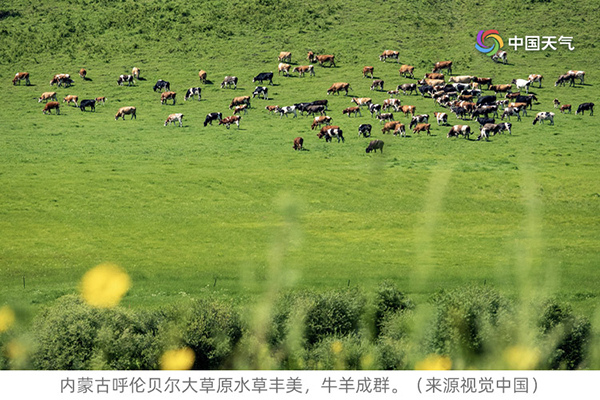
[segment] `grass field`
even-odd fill
[[[0,81],[5,89],[1,103],[0,200],[0,303],[38,306],[75,291],[86,270],[108,260],[128,271],[134,284],[122,304],[136,308],[154,307],[178,300],[218,292],[242,303],[264,291],[275,275],[282,289],[360,287],[368,290],[389,278],[411,297],[422,302],[438,289],[487,284],[514,298],[557,296],[588,316],[597,313],[600,211],[598,116],[557,114],[554,125],[531,125],[536,111],[553,111],[552,100],[558,97],[563,104],[598,103],[596,64],[600,59],[593,37],[599,26],[599,4],[579,2],[491,2],[365,1],[299,5],[266,1],[185,2],[129,1],[59,1],[51,4],[5,2],[0,19]],[[494,136],[488,142],[445,137],[449,128],[432,123],[432,136],[408,134],[406,138],[384,135],[366,110],[357,119],[341,115],[352,97],[325,95],[331,83],[345,81],[353,86],[352,96],[372,97],[379,104],[389,95],[368,90],[372,80],[361,77],[362,66],[373,65],[386,90],[414,80],[399,77],[396,62],[381,63],[377,56],[386,48],[400,50],[400,63],[414,65],[419,78],[438,60],[455,60],[454,75],[478,75],[503,84],[536,72],[545,76],[542,88],[531,88],[539,100],[522,122],[513,121],[513,135]],[[509,65],[496,64],[473,48],[480,29],[498,29],[504,37],[532,35],[573,36],[574,51],[509,51]],[[330,114],[345,133],[346,143],[324,143],[310,128],[310,117],[281,118],[267,114],[264,105],[287,105],[328,98]],[[251,94],[256,73],[276,71],[268,100],[254,99],[239,129],[202,125],[206,113],[219,111],[228,116],[231,97]],[[337,68],[316,67],[316,77],[277,76],[277,55],[283,50],[293,52],[292,65],[304,65],[307,50],[336,55]],[[93,113],[61,104],[61,115],[43,115],[37,97],[47,90],[89,98],[106,95],[108,101]],[[587,70],[585,85],[554,88],[553,81],[568,69]],[[152,87],[158,78],[169,81],[178,98],[176,105],[162,105]],[[428,97],[400,96],[403,104],[415,104],[418,113],[441,111]],[[128,73],[137,65],[143,77],[131,88],[115,84],[119,74]],[[76,85],[52,90],[48,83],[55,73],[71,73]],[[137,106],[137,120],[113,120],[118,107]],[[32,86],[11,86],[11,78],[19,71],[30,71]],[[365,147],[374,138],[385,140],[384,154],[365,154]],[[184,128],[162,125],[171,112],[184,112]],[[202,86],[202,101],[182,101],[186,88]],[[371,139],[356,137],[359,123],[372,123],[375,131]],[[219,88],[224,75],[239,76],[238,90]],[[307,151],[293,152],[292,139],[303,135]],[[198,69],[208,70],[209,84],[199,84]],[[450,114],[450,124],[467,123],[476,131],[477,123],[459,121]],[[89,81],[76,76],[81,67],[87,68]],[[409,119],[395,115],[408,126]]]

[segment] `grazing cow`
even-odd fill
[[[131,115],[131,119],[135,118],[136,119],[137,119],[136,114],[136,107],[130,106],[126,106],[128,107],[122,107],[120,108],[115,116],[115,120],[118,120],[121,116],[124,121],[125,119],[125,115]]]
[[[317,116],[319,117],[315,117],[312,124],[311,125],[311,129],[313,130],[317,127],[324,124],[328,124],[331,122],[332,118],[328,116]]]
[[[416,125],[413,130],[413,133],[419,133],[419,135],[421,131],[426,131],[429,136],[430,134],[430,126],[432,126],[428,123],[420,123]]]
[[[102,103],[104,105],[106,101],[106,97],[102,96],[104,97],[96,97],[95,99],[96,103]]]
[[[579,79],[581,84],[584,84],[585,72],[586,71],[581,71],[571,70],[567,72],[568,75],[573,77],[575,80],[575,78]]]
[[[396,111],[398,111],[398,109],[401,105],[401,99],[391,98],[389,99],[384,99],[383,105],[382,106],[382,110],[386,110],[391,107],[392,108]]]
[[[284,76],[289,76],[289,71],[292,65],[284,63],[280,63],[278,66],[278,74],[280,75],[282,71],[284,74]]]
[[[417,82],[420,83],[418,84],[429,86],[433,86],[431,87],[438,86],[442,86],[442,88],[445,84],[445,81],[441,79],[432,79],[426,78]]]
[[[540,89],[542,85],[543,76],[539,74],[531,74],[528,76],[528,80],[533,83],[534,82],[538,82],[539,84]]]
[[[471,129],[469,125],[454,125],[450,130],[447,135],[447,138],[453,137],[453,136],[457,137],[461,135],[468,140],[471,132]]]
[[[264,101],[268,99],[268,88],[263,86],[257,86],[253,92],[252,97],[253,98],[256,96],[263,97]]]
[[[426,73],[423,79],[430,79],[443,80],[445,79],[445,75],[441,73]]]
[[[170,82],[159,79],[154,86],[153,89],[155,92],[158,91],[162,91],[163,89],[167,91],[170,91]]]
[[[414,84],[402,84],[397,87],[397,90],[402,90],[404,95],[406,95],[408,90],[411,94],[414,92],[417,94],[417,85],[413,83]]]
[[[222,113],[218,112],[214,112],[216,113],[211,113],[207,114],[204,123],[204,127],[206,127],[209,123],[212,127],[212,122],[216,120],[221,120],[222,118]]]
[[[494,104],[492,105],[486,105],[477,107],[477,108],[472,111],[472,118],[482,115],[486,116],[487,118],[490,113],[492,113],[494,117],[498,117],[498,106]]]
[[[51,114],[51,110],[54,109],[56,109],[56,113],[57,115],[60,114],[60,106],[58,101],[53,101],[45,104],[43,111],[44,114],[48,113]]]
[[[165,105],[167,100],[171,100],[174,102],[171,104],[175,105],[176,101],[176,92],[168,91],[170,92],[165,92],[161,93],[161,104]]]
[[[170,123],[174,124],[177,122],[178,122],[180,127],[182,127],[182,121],[184,114],[180,113],[173,113],[175,114],[170,114],[164,124],[164,126],[166,126]]]
[[[382,91],[384,90],[384,81],[382,80],[374,80],[370,88],[370,90],[374,90],[378,88]]]
[[[576,113],[577,116],[580,112],[583,116],[584,115],[584,111],[589,110],[590,112],[590,116],[593,116],[593,111],[594,103],[583,103],[578,106]]]
[[[394,131],[396,129],[396,125],[401,124],[400,121],[390,121],[385,123],[382,129],[382,134],[385,134],[390,131]]]
[[[133,67],[132,70],[132,74],[131,74],[134,78],[139,80],[140,73],[140,69],[136,67]]]
[[[504,84],[500,85],[490,85],[489,90],[494,91],[496,95],[499,93],[503,93],[510,92],[512,88],[512,84]]]
[[[444,69],[446,69],[448,73],[448,74],[452,74],[452,61],[440,61],[435,64],[432,73],[437,73]]]
[[[207,79],[207,72],[203,70],[200,70],[198,76],[199,74],[199,78],[202,83],[206,83]]]
[[[293,149],[296,150],[303,150],[303,138],[301,137],[296,137],[293,142]]]
[[[497,133],[501,134],[504,131],[508,131],[512,136],[512,123],[506,122],[504,122],[497,125]]]
[[[507,52],[505,51],[499,50],[491,57],[494,62],[497,62],[502,61],[505,65],[507,62]]]
[[[378,139],[376,140],[371,141],[366,149],[366,153],[375,152],[379,149],[381,153],[382,153],[384,145],[384,141]]]
[[[235,76],[225,76],[224,80],[223,81],[220,86],[222,88],[224,88],[233,85],[235,90],[237,87],[238,78]]]
[[[325,109],[327,108],[323,105],[316,105],[310,104],[305,110],[307,113],[307,115],[313,115],[319,113],[319,114],[324,115],[326,114]]]
[[[49,100],[53,100],[57,101],[57,93],[55,92],[45,92],[39,97],[38,102],[39,103],[43,101],[49,102],[47,101]]]
[[[423,114],[421,115],[417,115],[412,117],[409,127],[411,129],[415,126],[420,123],[427,123],[429,118],[429,115],[427,114]]]
[[[371,75],[371,79],[373,79],[374,67],[372,66],[365,66],[362,71],[363,75],[363,78],[366,78],[369,74]]]
[[[423,85],[418,87],[418,90],[422,96],[423,98],[425,95],[426,94],[430,94],[430,96],[433,92],[433,86],[429,85]]]
[[[135,83],[134,79],[132,75],[120,75],[117,82],[119,84],[117,85],[123,86],[124,83],[127,82],[128,86],[134,85]]]
[[[243,104],[247,104],[249,108],[251,107],[250,104],[250,96],[241,96],[233,98],[230,104],[229,109],[233,109],[235,106]]]
[[[305,102],[301,103],[295,103],[294,106],[295,106],[297,111],[299,111],[302,116],[304,112],[307,112],[308,108],[308,107],[312,105],[312,103],[308,102]]]
[[[72,102],[75,104],[75,107],[78,107],[77,103],[78,101],[78,96],[72,95],[68,95],[63,99],[63,103],[67,102],[67,105]]]
[[[188,89],[184,97],[184,101],[186,101],[196,95],[199,102],[201,99],[201,88],[199,87],[193,87]]]
[[[524,116],[527,116],[527,106],[528,104],[524,102],[512,102],[514,103],[509,103],[507,107],[510,108],[516,108],[523,113]]]
[[[505,108],[501,118],[503,121],[505,117],[508,117],[509,122],[510,121],[510,117],[516,115],[517,117],[517,121],[521,121],[521,118],[520,113],[521,109],[519,108],[512,107],[509,107]]]
[[[394,118],[392,113],[382,113],[375,117],[380,120],[380,123],[387,120],[392,121]]]
[[[348,114],[349,118],[351,114],[354,113],[355,116],[355,118],[358,113],[361,117],[362,115],[360,111],[360,107],[358,106],[354,106],[356,107],[349,107],[343,110],[343,114]]]
[[[564,74],[565,75],[560,75],[556,82],[555,83],[555,87],[560,86],[564,86],[566,82],[569,82],[569,86],[573,86],[575,85],[575,81],[574,80],[575,76],[574,75]]]
[[[291,62],[291,58],[292,54],[291,52],[287,52],[284,51],[280,52],[278,59],[279,62],[283,62],[285,61],[287,62]]]
[[[237,125],[237,126],[239,130],[239,125],[241,120],[241,116],[233,115],[220,120],[218,125],[225,125],[227,129],[230,129],[230,125],[234,123]]]
[[[61,80],[63,81],[67,79],[70,79],[70,75],[68,74],[56,74],[52,79],[50,82],[50,86],[52,86],[55,84],[60,84]]]
[[[326,125],[320,129],[319,133],[317,133],[317,137],[320,139],[324,137],[326,138],[326,141],[330,141],[327,138],[327,132],[331,129],[339,129],[339,126]]]
[[[440,123],[445,124],[447,124],[448,116],[446,113],[440,112],[434,112],[434,115],[438,124],[439,127]]]
[[[380,56],[380,61],[384,61],[385,62],[388,58],[392,58],[397,60],[399,63],[399,52],[397,51],[389,50],[385,50]]]
[[[544,123],[545,119],[550,121],[550,125],[554,125],[554,123],[553,119],[555,115],[554,113],[550,112],[539,112],[533,121],[533,125],[535,125],[539,120],[540,124]]]
[[[336,137],[339,144],[340,141],[345,142],[345,138],[343,136],[343,131],[338,127],[332,127],[328,129],[327,129],[324,136],[325,136],[326,142],[331,142],[334,136],[335,137]]]
[[[87,72],[83,67],[81,70],[80,68],[79,74],[82,79],[85,79],[87,74]]]
[[[488,124],[493,124],[495,123],[495,119],[493,118],[487,118],[479,117],[481,118],[477,118],[477,121],[480,125],[481,126]]]
[[[472,82],[473,81],[475,77],[473,76],[451,76],[448,80],[449,83],[463,83],[467,84]]]
[[[405,77],[411,76],[409,77],[414,78],[414,66],[406,65],[402,65],[399,70],[400,77],[401,76]]]
[[[489,136],[494,135],[497,131],[499,126],[493,123],[489,123],[484,125],[483,125],[480,130],[480,134],[477,139],[478,140],[482,140],[480,139],[484,138],[488,141]]]
[[[268,80],[270,85],[273,85],[272,78],[273,80],[273,72],[264,72],[259,74],[253,78],[253,83],[259,81],[262,85],[263,81]]]
[[[335,66],[335,62],[334,60],[335,56],[333,55],[317,55],[316,57],[315,55],[315,60],[320,64],[318,65],[324,66],[324,63],[329,63],[330,67],[333,66]]]
[[[462,107],[451,107],[449,111],[455,114],[457,118],[462,119],[464,119],[469,111]]]
[[[413,117],[416,109],[416,107],[412,105],[405,105],[400,107],[400,111],[404,113],[406,117],[410,113]]]
[[[490,84],[491,86],[492,84],[492,78],[486,78],[478,77],[474,77],[474,82],[478,83],[479,85],[483,85],[487,84],[489,89]]]
[[[279,108],[278,111],[280,114],[280,119],[285,115],[287,119],[288,115],[288,114],[293,113],[295,119],[297,116],[297,107],[293,105],[294,106],[287,106]]]
[[[361,124],[358,128],[358,135],[359,137],[362,136],[366,138],[371,136],[372,125],[368,124]]]
[[[351,88],[349,83],[341,82],[337,82],[339,83],[334,83],[327,91],[328,95],[332,93],[338,93],[343,90],[345,91],[346,95],[348,95],[348,90],[351,89]]]
[[[559,108],[561,103],[560,102],[556,97],[553,101],[554,107],[555,108]]]
[[[264,108],[270,113],[273,113],[277,111],[279,108],[279,106],[277,105],[269,105]]]
[[[513,79],[511,83],[515,85],[518,90],[525,88],[526,90],[527,95],[528,93],[529,87],[532,81],[523,79]]]
[[[572,110],[572,105],[570,104],[566,104],[561,106],[560,107],[560,112],[563,113],[566,111],[570,112],[568,113],[570,114]]]
[[[522,103],[526,103],[529,107],[531,110],[534,101],[538,101],[538,99],[535,95],[531,94],[532,95],[521,96],[517,96],[514,100],[515,102]]]
[[[86,107],[90,107],[90,111],[95,111],[95,108],[96,100],[92,99],[85,99],[81,101],[80,106],[79,106],[81,111],[85,111]]]
[[[25,80],[26,85],[28,86],[30,85],[29,74],[28,72],[18,72],[20,73],[16,73],[15,76],[12,81],[13,85],[16,85],[16,82],[19,82],[19,86],[22,80]]]
[[[515,99],[520,96],[521,96],[521,94],[520,92],[516,92],[512,93],[513,92],[508,92],[507,94],[506,92],[505,98],[510,100]]]
[[[237,106],[235,107],[234,112],[233,114],[235,115],[242,112],[243,110],[244,114],[247,114],[247,104],[243,104],[239,106]]]
[[[355,97],[351,99],[351,101],[359,106],[367,106],[372,103],[372,99],[370,98],[355,98]]]
[[[313,65],[308,65],[306,66],[300,66],[296,67],[291,71],[294,72],[298,72],[300,77],[303,77],[305,73],[307,73],[308,72],[310,76],[315,76],[314,67]]]
[[[372,118],[375,114],[376,115],[380,114],[381,110],[381,105],[379,104],[369,104],[368,108],[370,113]]]
[[[406,137],[405,126],[403,123],[397,123],[393,133],[394,136],[400,135],[402,137]]]

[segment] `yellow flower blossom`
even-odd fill
[[[529,370],[535,368],[539,361],[540,356],[539,351],[523,346],[513,346],[506,349],[503,354],[503,360],[508,364],[508,369],[515,370]]]
[[[83,277],[81,283],[81,292],[84,300],[89,304],[96,307],[107,308],[116,306],[129,289],[131,285],[130,277],[119,267],[113,264],[104,263],[97,266],[88,271]]]
[[[415,364],[415,370],[450,370],[452,365],[451,359],[446,356],[442,356],[434,354],[431,354],[421,361]]]
[[[13,310],[8,306],[3,306],[0,310],[0,333],[7,331],[14,323],[16,318],[15,319],[15,314]]]
[[[162,370],[187,370],[191,369],[194,363],[195,359],[195,355],[192,349],[186,347],[181,349],[175,350],[170,350],[165,352],[161,358],[160,363]]]

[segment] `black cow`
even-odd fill
[[[298,103],[294,104],[295,107],[297,111],[299,111],[303,116],[303,112],[307,112],[309,106],[314,105],[312,102],[305,102],[301,103]]]
[[[167,91],[171,90],[170,89],[170,83],[161,79],[159,79],[154,86],[153,89],[156,93],[156,91],[161,91],[164,89]]]
[[[451,109],[450,111],[455,114],[457,118],[464,119],[468,112],[465,108],[461,107],[451,107]]]
[[[62,86],[66,88],[71,86],[74,82],[70,77],[63,77],[58,79],[58,87]]]
[[[371,135],[371,133],[372,125],[368,124],[361,124],[358,128],[358,136],[360,137],[361,135],[365,137],[370,137]]]
[[[579,105],[577,111],[576,110],[576,115],[580,113],[583,115],[584,115],[584,111],[589,110],[590,112],[590,116],[593,116],[593,111],[594,103],[583,103]]]
[[[199,96],[198,97],[198,101],[200,101],[201,97],[201,88],[199,87],[195,87],[193,88],[189,88],[186,93],[184,99],[185,102],[186,100],[187,102],[188,98],[192,98],[195,95]]]
[[[476,103],[478,106],[481,105],[492,105],[496,104],[496,101],[497,99],[495,95],[489,95],[485,96],[479,97]]]
[[[273,72],[267,72],[269,73],[264,72],[266,73],[261,73],[257,75],[257,76],[253,78],[253,83],[258,81],[262,84],[264,80],[268,80],[270,85],[273,85],[272,78],[273,80]]]
[[[529,107],[531,110],[532,108],[533,101],[538,101],[537,97],[534,95],[532,94],[530,95],[525,96],[521,95],[517,96],[514,100],[514,102],[519,103],[519,102],[526,103]]]
[[[326,111],[328,107],[328,100],[318,100],[310,103],[312,105],[323,105],[325,108]]]
[[[318,113],[322,115],[326,115],[325,110],[325,106],[323,105],[312,105],[312,104],[305,108],[308,115],[314,114]]]
[[[477,122],[482,126],[488,124],[495,124],[495,119],[493,118],[477,118]]]
[[[433,92],[433,87],[430,85],[424,85],[419,87],[418,86],[418,90],[423,97],[424,97],[425,94],[430,94],[430,96]]]
[[[379,149],[381,153],[383,150],[384,142],[381,140],[374,140],[372,141],[371,141],[366,149],[366,153],[370,153],[371,151],[376,152],[377,149]]]
[[[204,127],[205,127],[209,124],[213,125],[212,124],[212,121],[216,121],[215,120],[219,121],[223,119],[222,117],[222,113],[218,112],[216,113],[211,113],[207,114],[207,115],[204,122]]]
[[[81,100],[79,108],[80,106],[81,111],[85,111],[86,106],[87,107],[90,107],[90,111],[95,111],[95,105],[96,101],[92,99],[88,99],[84,100]]]

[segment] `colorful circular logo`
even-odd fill
[[[486,30],[488,31],[480,30],[477,36],[477,44],[474,46],[477,50],[489,56],[493,56],[498,50],[504,46],[504,43],[497,30]],[[492,42],[492,46],[487,46],[483,43],[486,41],[489,43]]]

